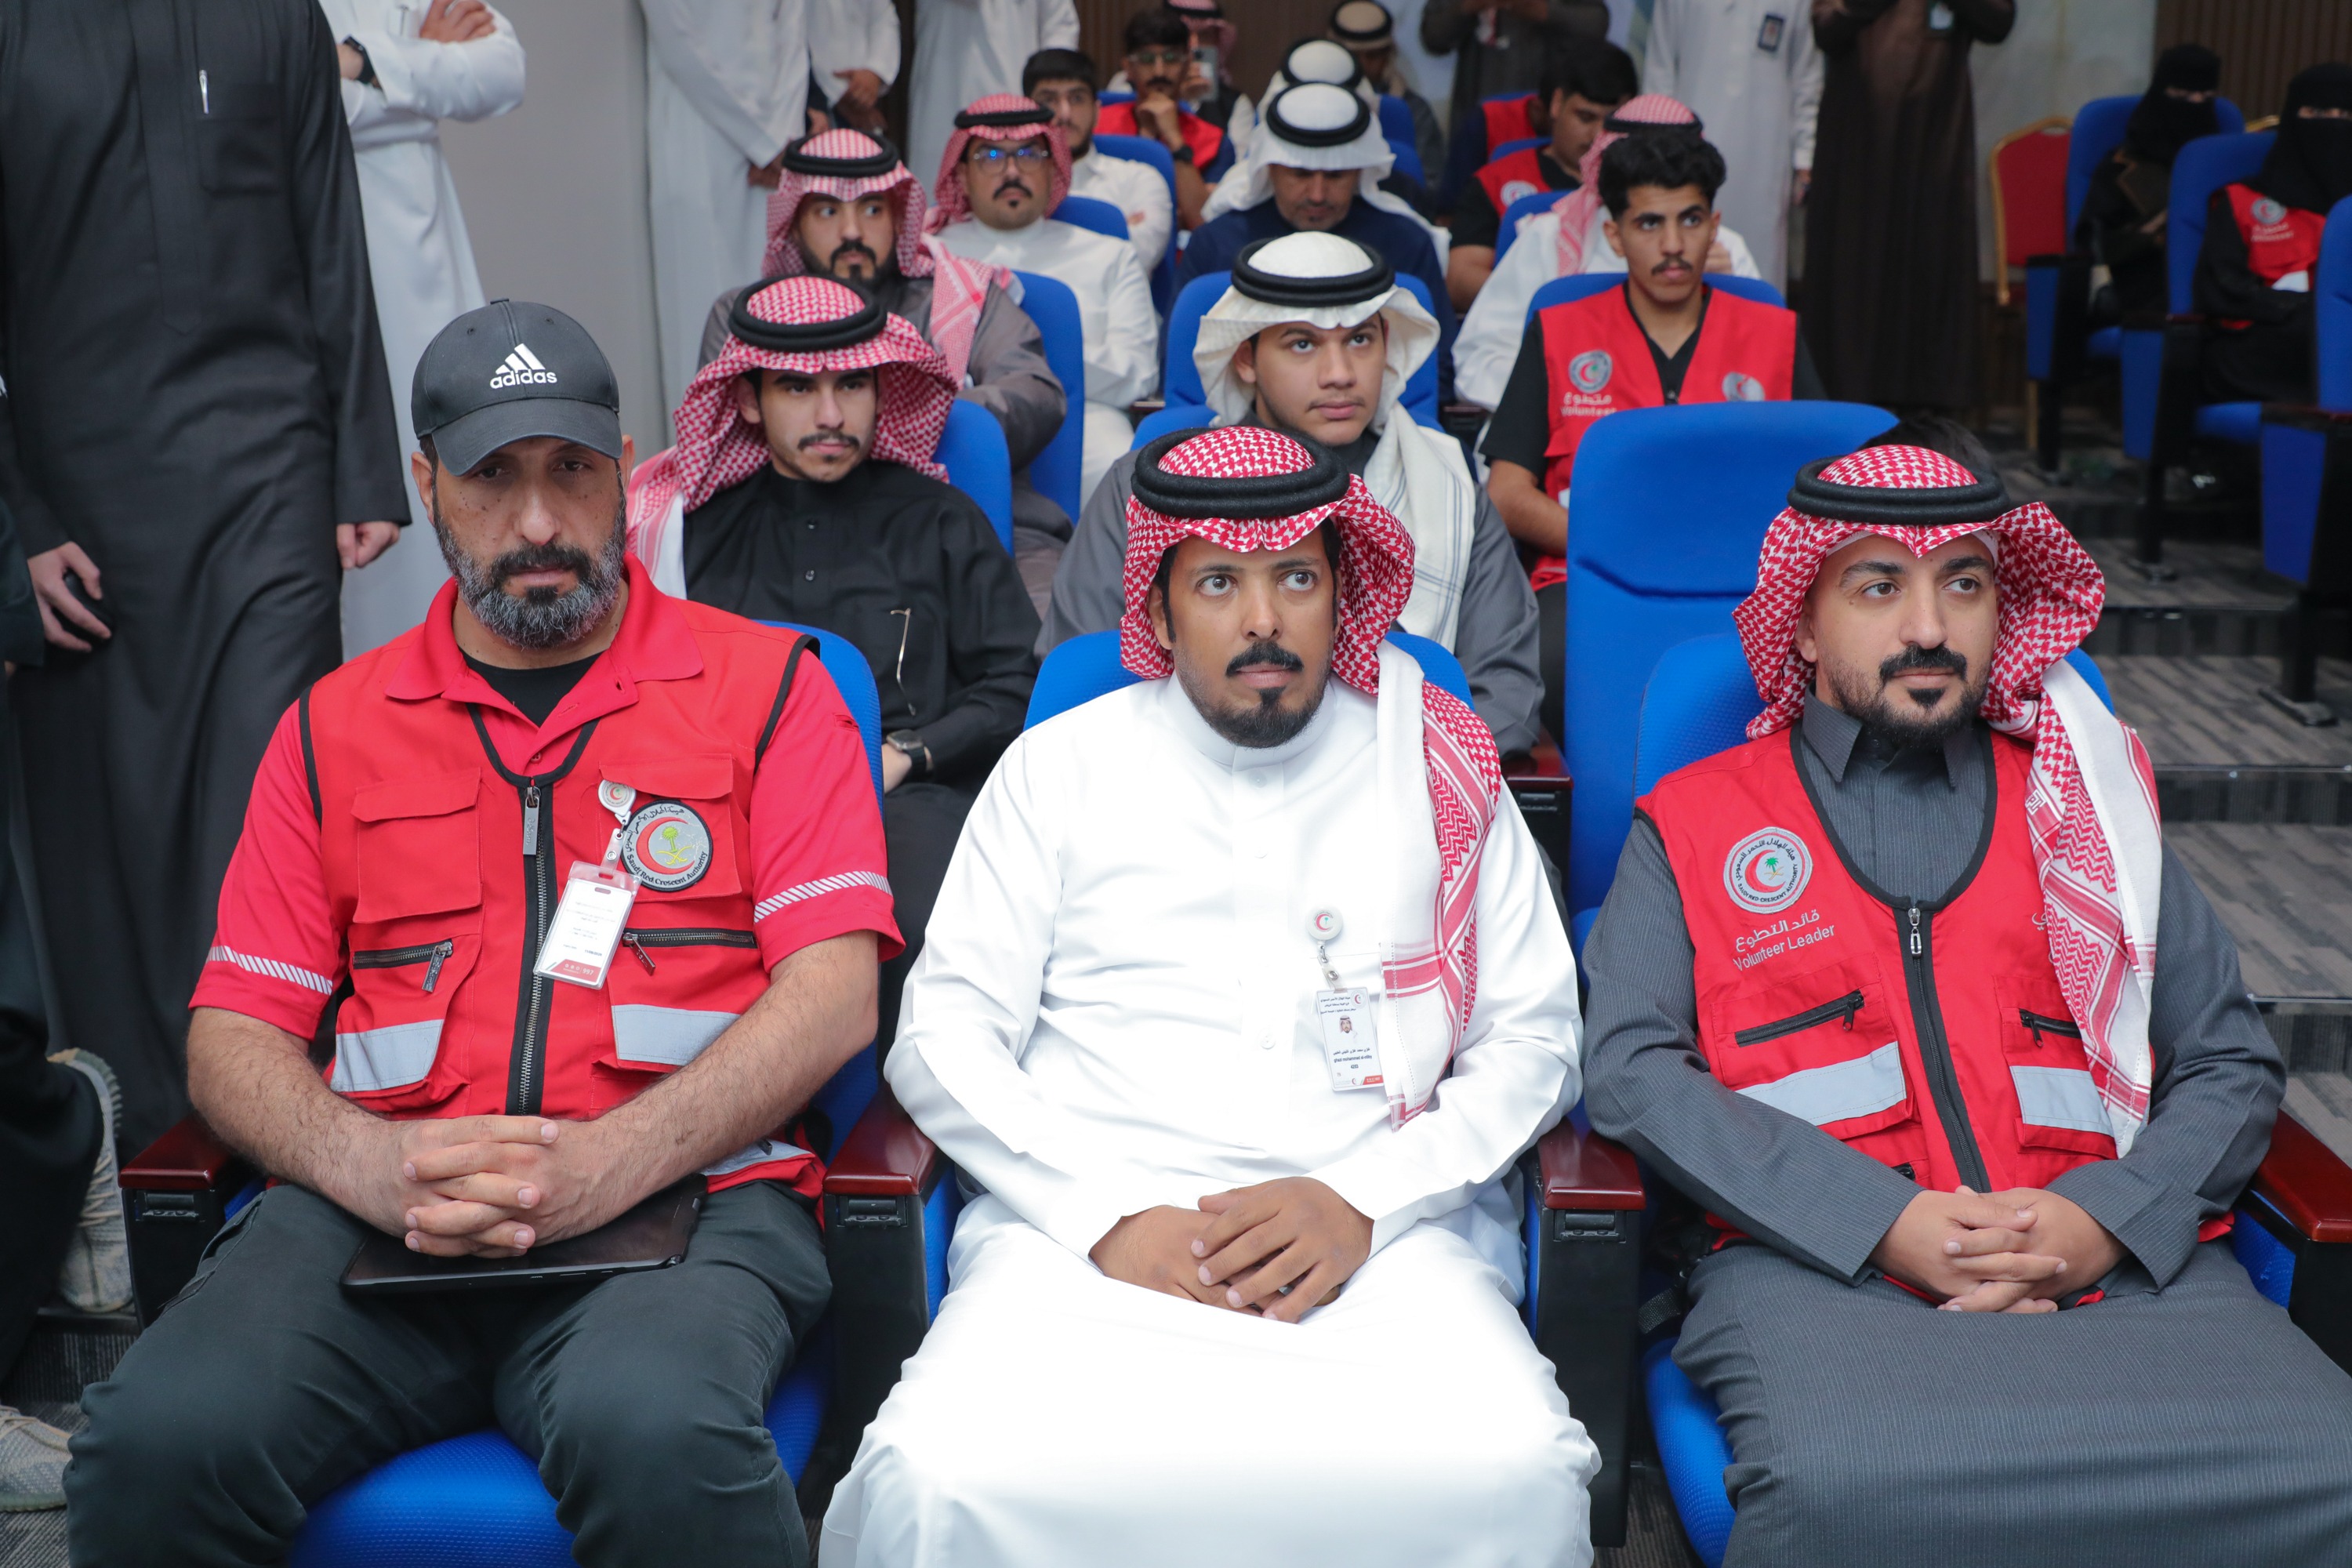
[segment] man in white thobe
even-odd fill
[[[457,195],[437,137],[440,120],[476,121],[507,113],[521,103],[525,82],[525,54],[509,20],[478,0],[320,0],[338,47],[342,101],[351,133],[367,235],[371,276],[403,450],[415,449],[410,417],[410,382],[422,351],[446,321],[486,302]],[[416,626],[447,574],[421,500],[410,495],[412,526],[366,571],[344,574],[344,652],[353,658]]]
[[[1145,275],[1130,243],[1046,216],[1069,189],[1071,160],[1066,140],[1051,112],[1029,99],[1007,93],[980,99],[958,116],[942,158],[927,226],[949,251],[966,259],[1054,278],[1072,289],[1080,310],[1086,372],[1081,496],[1089,494],[1113,459],[1129,448],[1134,435],[1128,406],[1152,393],[1158,383],[1159,321]]]
[[[1810,179],[1824,65],[1811,26],[1811,8],[1789,0],[1655,0],[1643,66],[1644,91],[1673,97],[1688,105],[1708,127],[1708,138],[1726,154],[1727,179],[1717,200],[1724,221],[1752,238],[1759,275],[1777,288],[1785,288],[1786,231],[1794,184]]]
[[[698,367],[702,326],[712,298],[757,276],[765,242],[767,196],[782,178],[779,159],[786,142],[803,134],[810,67],[804,0],[639,0],[646,20],[648,48],[647,143],[657,326],[665,399],[671,408],[681,403]]]
[[[1174,223],[1174,205],[1170,183],[1150,164],[1103,152],[1093,140],[1100,108],[1097,85],[1099,72],[1090,58],[1076,50],[1049,48],[1032,57],[1024,68],[1022,92],[1049,110],[1063,132],[1072,154],[1070,194],[1105,201],[1120,210],[1128,222],[1130,241],[1147,278],[1167,258]]]
[[[987,95],[1019,92],[1024,63],[1040,48],[1078,48],[1081,29],[1073,0],[917,0],[909,110],[908,166],[925,174],[937,169],[960,108]],[[863,0],[885,5],[888,0]]]
[[[832,104],[834,122],[877,134],[883,132],[885,119],[879,101],[898,78],[902,42],[896,7],[885,0],[810,0],[809,45],[814,79]]]
[[[931,921],[887,1072],[898,1100],[981,1194],[964,1209],[948,1257],[952,1288],[834,1496],[820,1549],[826,1568],[1335,1563],[1567,1568],[1590,1562],[1587,1488],[1599,1459],[1513,1310],[1522,1275],[1513,1160],[1578,1097],[1576,972],[1564,932],[1483,724],[1381,636],[1412,590],[1412,540],[1334,454],[1264,427],[1234,426],[1155,440],[1136,467],[1121,658],[1144,679],[1032,729],[1005,754],[972,811]]]

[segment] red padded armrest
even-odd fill
[[[2336,1152],[2285,1112],[2277,1117],[2268,1153],[2256,1173],[2253,1187],[2310,1241],[2337,1244],[2352,1242],[2352,1170]]]
[[[2352,426],[2352,411],[2332,410],[2304,404],[2270,403],[2263,405],[2261,416],[2265,423],[2282,424],[2305,428],[2323,430]]]
[[[1507,780],[1515,786],[1524,784],[1567,784],[1569,777],[1558,747],[1548,738],[1540,738],[1532,752],[1506,761],[1503,769]]]
[[[190,1114],[120,1168],[119,1185],[126,1190],[207,1191],[223,1185],[240,1159],[196,1117]]]
[[[1638,1166],[1633,1152],[1601,1135],[1581,1131],[1565,1119],[1538,1142],[1538,1151],[1546,1209],[1641,1211],[1646,1205]]]
[[[824,1190],[828,1194],[870,1196],[921,1196],[929,1186],[939,1158],[937,1146],[918,1128],[886,1087],[879,1089],[845,1139],[826,1173]]]

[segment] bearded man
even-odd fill
[[[1585,1491],[1598,1458],[1512,1310],[1521,1265],[1512,1161],[1577,1098],[1574,960],[1484,725],[1383,637],[1413,589],[1412,539],[1334,455],[1276,432],[1246,426],[1167,436],[1143,448],[1129,504],[1122,659],[1142,680],[1025,731],[984,786],[937,906],[887,1073],[901,1104],[982,1194],[963,1209],[948,1258],[953,1286],[832,1500],[822,1551],[833,1565],[1195,1563],[1211,1527],[1245,1561],[1414,1565],[1454,1560],[1566,1566],[1590,1562]]]
[[[2341,1562],[2352,1530],[2352,1381],[2256,1291],[2226,1240],[2232,1205],[2263,1156],[2284,1082],[2279,1054],[2244,991],[2232,941],[2160,836],[2147,756],[2063,657],[2096,624],[2105,592],[2098,568],[2042,504],[2009,507],[2000,482],[1925,448],[1893,445],[1807,466],[1763,543],[1757,589],[1735,617],[1764,708],[1744,744],[1669,775],[1645,798],[1587,948],[1594,1038],[1587,1105],[1595,1129],[1623,1140],[1708,1215],[1682,1250],[1691,1303],[1675,1358],[1717,1401],[1732,1450],[1730,1565]]]
[[[281,719],[257,774],[189,1027],[190,1098],[214,1131],[278,1180],[214,1240],[191,1285],[86,1401],[66,1485],[73,1562],[209,1565],[281,1563],[313,1503],[404,1450],[495,1424],[533,1458],[582,1563],[803,1564],[808,1543],[762,1408],[830,1295],[814,1205],[823,1170],[786,1130],[815,1091],[873,1037],[877,959],[898,949],[869,767],[855,725],[805,639],[670,597],[625,550],[618,389],[603,353],[576,321],[544,305],[500,301],[456,319],[427,347],[415,374],[414,474],[453,574],[421,626],[325,678]],[[360,1293],[339,1282],[362,1245],[381,1233],[435,1258],[506,1258],[597,1229],[657,1192],[698,1176],[709,1188],[682,1262],[555,1288]],[[629,900],[602,927],[573,914],[584,881]],[[323,1079],[308,1054],[332,1004],[333,1066]]]

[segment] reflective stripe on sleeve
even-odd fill
[[[339,1093],[371,1092],[396,1089],[420,1082],[429,1074],[436,1059],[443,1024],[438,1018],[336,1035],[336,1057],[330,1086]]]
[[[2113,1128],[2092,1075],[2084,1069],[2014,1066],[2010,1068],[2019,1099],[2021,1118],[2029,1124],[2111,1135]]]
[[[691,1061],[740,1016],[733,1012],[683,1009],[640,1004],[615,1004],[611,1010],[615,1055],[620,1061],[680,1067]]]
[[[278,961],[239,952],[225,945],[215,945],[208,952],[207,962],[227,963],[247,972],[294,984],[324,995],[331,995],[335,989],[335,982],[315,972]]]
[[[1898,1043],[1891,1042],[1862,1058],[1824,1067],[1800,1070],[1772,1081],[1741,1089],[1738,1092],[1819,1126],[1879,1112],[1901,1102],[1907,1094]]]
[[[778,892],[760,901],[753,910],[754,922],[765,919],[790,904],[827,894],[868,886],[889,897],[891,889],[887,878],[873,872],[861,870],[835,875],[803,883]]]

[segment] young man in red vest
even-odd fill
[[[1555,52],[1547,67],[1538,99],[1549,105],[1549,144],[1521,150],[1486,163],[1464,186],[1454,204],[1447,269],[1448,290],[1457,310],[1467,310],[1494,268],[1505,213],[1515,202],[1544,191],[1566,192],[1578,186],[1580,163],[1612,112],[1639,91],[1639,71],[1624,50],[1601,40],[1577,40]]]
[[[2335,63],[2308,67],[2290,82],[2274,142],[2253,179],[2226,185],[2210,198],[2205,237],[2193,280],[2194,303],[2208,320],[2201,360],[2206,396],[2217,400],[2307,401],[2314,395],[2315,277],[2328,212],[2352,192],[2352,65]]]
[[[2306,1563],[2341,1560],[2352,1526],[2352,1381],[2257,1292],[2226,1240],[2231,1207],[2263,1154],[2284,1085],[2281,1057],[2246,994],[2231,937],[2161,837],[2147,756],[2064,656],[2096,624],[2105,592],[2098,569],[2042,505],[2009,506],[2000,485],[1934,451],[1895,445],[1807,466],[1763,543],[1757,590],[1735,615],[1763,708],[1744,744],[1670,774],[1643,800],[1584,956],[1590,984],[1587,1103],[1594,1128],[1627,1142],[1706,1215],[1679,1248],[1690,1303],[1675,1359],[1718,1404],[1736,1462],[1724,1474],[1737,1510],[1727,1564]]]
[[[1509,530],[1535,562],[1530,576],[1543,619],[1548,727],[1558,735],[1562,719],[1558,683],[1564,654],[1567,495],[1577,448],[1592,423],[1617,410],[1702,402],[1780,400],[1823,396],[1790,311],[1708,286],[1701,274],[1719,226],[1712,202],[1726,174],[1721,153],[1696,134],[1660,131],[1618,140],[1602,156],[1597,183],[1610,218],[1605,230],[1625,257],[1628,273],[1622,286],[1547,309],[1532,319],[1481,447],[1489,463],[1489,490]]]
[[[454,574],[420,627],[322,679],[281,721],[259,770],[193,1005],[190,1097],[214,1130],[279,1179],[218,1238],[185,1293],[95,1390],[67,1483],[74,1562],[205,1564],[277,1563],[325,1493],[406,1449],[495,1424],[533,1456],[582,1563],[803,1564],[808,1542],[762,1409],[830,1291],[813,1204],[823,1173],[792,1126],[814,1092],[875,1034],[876,962],[898,949],[874,789],[857,730],[805,639],[664,595],[624,545],[622,481],[628,458],[611,369],[584,329],[549,307],[501,300],[451,321],[419,362],[413,470]],[[593,1230],[679,1182],[709,1186],[683,1262],[556,1287],[358,1293],[339,1281],[363,1242],[386,1236],[438,1258],[504,1258]],[[322,1078],[309,1054],[322,1024],[332,1030],[333,1066]]]
[[[1130,16],[1125,30],[1124,69],[1136,96],[1132,100],[1101,105],[1093,133],[1147,137],[1166,146],[1175,163],[1177,212],[1181,226],[1189,230],[1198,225],[1210,186],[1232,163],[1225,132],[1188,108],[1180,93],[1190,76],[1197,74],[1192,33],[1181,15],[1156,6]]]

